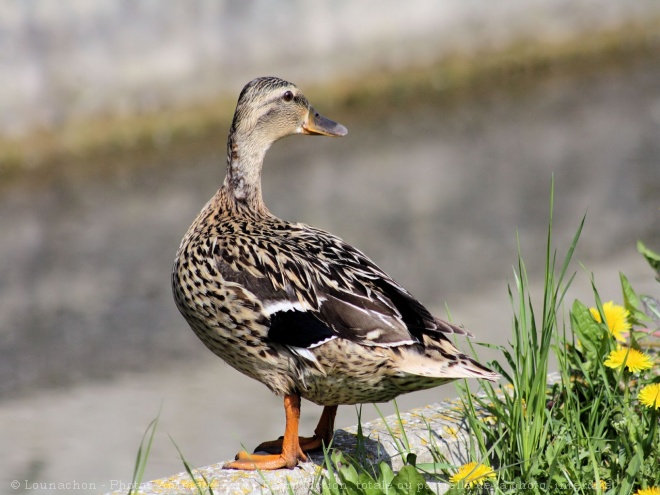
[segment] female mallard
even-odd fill
[[[174,264],[172,282],[175,301],[184,318],[208,348],[239,371],[261,382],[284,399],[286,426],[283,439],[261,444],[255,451],[273,452],[269,455],[240,453],[225,468],[248,469],[292,468],[307,458],[304,453],[331,442],[337,405],[388,401],[403,393],[437,386],[458,378],[474,377],[493,380],[498,376],[458,350],[444,334],[468,334],[463,329],[436,318],[406,290],[358,250],[330,233],[302,224],[286,222],[270,214],[261,197],[261,170],[266,151],[278,139],[294,134],[345,136],[346,128],[318,114],[296,86],[279,78],[263,77],[249,82],[240,93],[228,140],[228,166],[224,184],[198,215],[181,242]],[[313,437],[298,438],[298,429],[301,397],[325,407]]]

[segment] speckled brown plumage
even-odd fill
[[[274,141],[291,134],[345,135],[345,128],[317,114],[297,87],[278,78],[257,78],[242,90],[229,136],[227,174],[223,186],[206,205],[183,238],[175,260],[172,281],[176,305],[204,345],[237,370],[261,382],[277,394],[285,397],[287,428],[284,441],[266,445],[282,454],[262,458],[242,453],[227,467],[269,469],[296,465],[306,447],[319,447],[319,435],[329,440],[336,405],[387,401],[402,393],[433,387],[457,378],[472,377],[494,380],[497,375],[456,349],[444,334],[467,334],[463,329],[433,317],[421,303],[363,254],[334,235],[306,225],[282,221],[271,214],[263,203],[261,192],[261,169],[266,151]],[[316,434],[300,449],[296,430],[294,439],[289,426],[299,409],[299,396],[327,407]]]

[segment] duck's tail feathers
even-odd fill
[[[409,347],[402,351],[398,366],[403,372],[420,376],[451,379],[474,378],[495,381],[499,378],[499,375],[458,350],[449,340],[435,340],[426,335],[424,341],[425,347]]]

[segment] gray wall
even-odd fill
[[[35,129],[48,128],[88,116],[129,114],[170,106],[183,106],[225,94],[236,94],[244,82],[257,75],[276,74],[302,84],[355,76],[380,68],[399,68],[427,63],[451,54],[495,49],[520,40],[556,42],[590,31],[621,27],[630,22],[644,22],[660,17],[660,3],[656,0],[461,0],[362,0],[281,0],[277,1],[203,0],[68,0],[0,0],[0,135],[15,137]]]

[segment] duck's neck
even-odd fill
[[[254,214],[269,214],[262,197],[261,180],[261,173],[264,157],[270,144],[256,143],[249,145],[251,141],[247,139],[241,139],[242,135],[231,132],[228,141],[227,172],[224,182],[224,186],[229,200],[233,202],[239,210],[246,210]]]

